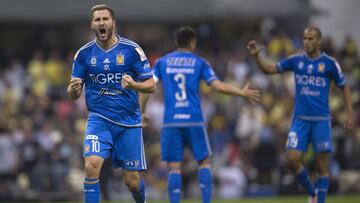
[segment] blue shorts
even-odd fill
[[[145,156],[142,133],[142,127],[128,127],[120,126],[116,124],[110,122],[102,118],[93,115],[89,117],[87,123],[87,128],[86,133],[84,139],[84,149],[83,156],[86,157],[93,155],[96,155],[106,159],[110,156],[113,164],[116,168],[120,167],[127,170],[131,170],[135,171],[142,170],[146,170],[146,163]]]
[[[291,127],[286,144],[286,149],[292,149],[301,151],[306,152],[309,144],[312,143],[313,150],[317,153],[326,153],[333,152],[333,146],[331,136],[331,120],[317,121],[312,121],[302,120],[297,118],[293,118]]]
[[[188,146],[192,152],[196,160],[199,161],[203,160],[212,154],[211,150],[208,137],[204,126],[200,126],[198,127],[163,127],[161,134],[161,152],[162,160],[168,162],[181,162],[183,159],[183,155],[185,147]]]

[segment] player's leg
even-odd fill
[[[168,162],[167,165],[169,169],[168,176],[168,191],[169,199],[170,203],[179,203],[181,199],[182,184],[181,167],[181,162]]]
[[[130,128],[113,125],[112,128],[114,144],[112,156],[113,165],[118,168],[119,167],[123,168],[122,172],[122,176],[125,184],[131,192],[134,199],[136,203],[145,203],[145,185],[143,181],[140,176],[139,171],[143,171],[147,169],[146,165],[145,154],[142,132],[142,128],[138,127]]]
[[[199,162],[198,176],[199,186],[201,190],[202,198],[202,203],[210,203],[212,194],[212,180],[211,165],[210,160],[211,150],[208,138],[205,127],[201,126],[202,127],[192,127],[187,129],[187,144],[188,142],[193,153],[195,158]]]
[[[134,199],[136,203],[144,203],[145,201],[145,185],[143,181],[140,177],[139,171],[136,171],[122,170],[122,176],[125,184],[131,192]]]
[[[99,177],[101,168],[104,161],[105,160],[101,157],[94,155],[86,157],[85,158],[85,170],[84,191],[84,202],[87,203],[99,203],[100,201],[100,194]]]
[[[201,161],[199,161],[198,178],[199,184],[201,190],[202,196],[202,202],[205,203],[209,203],[211,202],[212,190],[212,175],[211,170],[210,159],[208,156],[207,158]]]
[[[315,153],[315,164],[318,177],[317,176],[316,187],[317,191],[318,203],[324,203],[326,198],[327,192],[329,185],[329,156],[332,151],[333,153],[333,148],[331,136],[331,121],[319,121],[314,123],[313,132],[312,142]]]
[[[306,168],[302,165],[301,160],[303,153],[307,151],[307,147],[310,141],[310,137],[311,122],[304,121],[294,118],[291,127],[286,144],[286,150],[287,148],[286,156],[287,166],[293,174],[295,174],[297,181],[305,190],[311,197],[315,197],[316,195],[314,186],[310,179],[309,174]]]
[[[317,153],[315,156],[315,161],[316,168],[318,175],[316,183],[316,187],[317,193],[318,203],[325,203],[325,201],[327,194],[328,188],[330,183],[329,182],[329,168],[328,170],[329,164],[329,154],[327,153]]]
[[[182,184],[181,169],[181,162],[183,158],[184,146],[185,148],[184,139],[184,128],[166,127],[162,129],[161,136],[161,152],[162,160],[167,162],[167,165],[169,169],[168,176],[168,191],[169,199],[170,203],[179,203],[181,199]]]
[[[85,137],[84,138],[84,146],[85,168],[84,193],[84,203],[100,203],[100,192],[99,179],[100,171],[105,159],[109,157],[111,146],[111,134],[108,128],[106,121],[100,118],[94,117],[89,117],[88,124]]]

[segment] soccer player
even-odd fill
[[[199,88],[202,79],[210,86],[223,93],[238,96],[242,96],[253,102],[259,101],[259,91],[250,89],[248,83],[241,89],[220,81],[207,61],[193,53],[196,47],[196,32],[192,28],[186,27],[181,27],[176,32],[176,42],[177,50],[164,56],[158,60],[154,66],[154,77],[156,82],[162,80],[165,109],[163,121],[163,126],[161,134],[161,152],[162,160],[166,161],[169,168],[168,179],[168,194],[171,203],[176,203],[180,202],[181,196],[182,181],[181,176],[181,163],[183,159],[184,148],[188,146],[198,162],[198,179],[201,190],[203,203],[207,203],[211,202],[212,185],[212,179],[209,156],[211,155],[211,151],[205,127],[205,124],[201,108]]]
[[[73,100],[79,99],[84,85],[86,102],[89,113],[86,132],[84,139],[85,178],[84,183],[84,203],[100,203],[99,174],[105,159],[111,157],[114,167],[123,169],[122,174],[124,182],[131,192],[133,197],[137,203],[145,203],[145,186],[139,175],[139,171],[146,170],[146,166],[141,125],[141,114],[138,99],[138,92],[154,92],[155,84],[150,66],[142,49],[135,43],[116,34],[114,11],[107,5],[97,5],[91,8],[91,27],[97,38],[79,49],[74,58],[72,76],[67,91],[69,97]]]
[[[310,202],[324,203],[329,185],[329,155],[333,150],[333,146],[331,138],[331,118],[329,106],[329,92],[331,79],[339,87],[343,95],[345,105],[347,112],[347,117],[344,128],[352,129],[353,123],[353,112],[351,98],[351,94],[339,65],[336,60],[320,50],[321,32],[317,27],[310,26],[305,29],[303,33],[303,44],[305,53],[296,54],[275,64],[268,63],[259,54],[262,49],[258,48],[255,41],[249,42],[247,47],[250,53],[254,56],[259,67],[266,74],[271,74],[282,73],[286,71],[293,71],[296,87],[295,104],[295,108],[291,126],[286,145],[287,153],[287,166],[296,176],[297,181],[307,192],[310,196]],[[315,161],[317,173],[317,180],[315,186],[311,181],[307,170],[301,163],[301,158],[306,151],[310,142],[315,152]]]

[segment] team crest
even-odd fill
[[[117,54],[116,57],[116,64],[119,65],[124,65],[124,54],[120,53],[121,54]]]
[[[325,64],[323,63],[319,63],[318,66],[318,72],[324,72],[325,70]]]
[[[85,153],[89,152],[90,150],[90,145],[88,143],[85,147]]]

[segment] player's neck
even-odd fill
[[[318,58],[321,54],[321,51],[319,50],[316,51],[311,53],[307,53],[307,56],[312,59]]]
[[[115,45],[117,42],[118,44],[118,40],[119,40],[117,36],[114,34],[106,41],[101,41],[97,39],[97,43],[105,50],[109,49]]]
[[[192,49],[188,48],[178,48],[177,51],[182,52],[189,52],[194,51]]]

